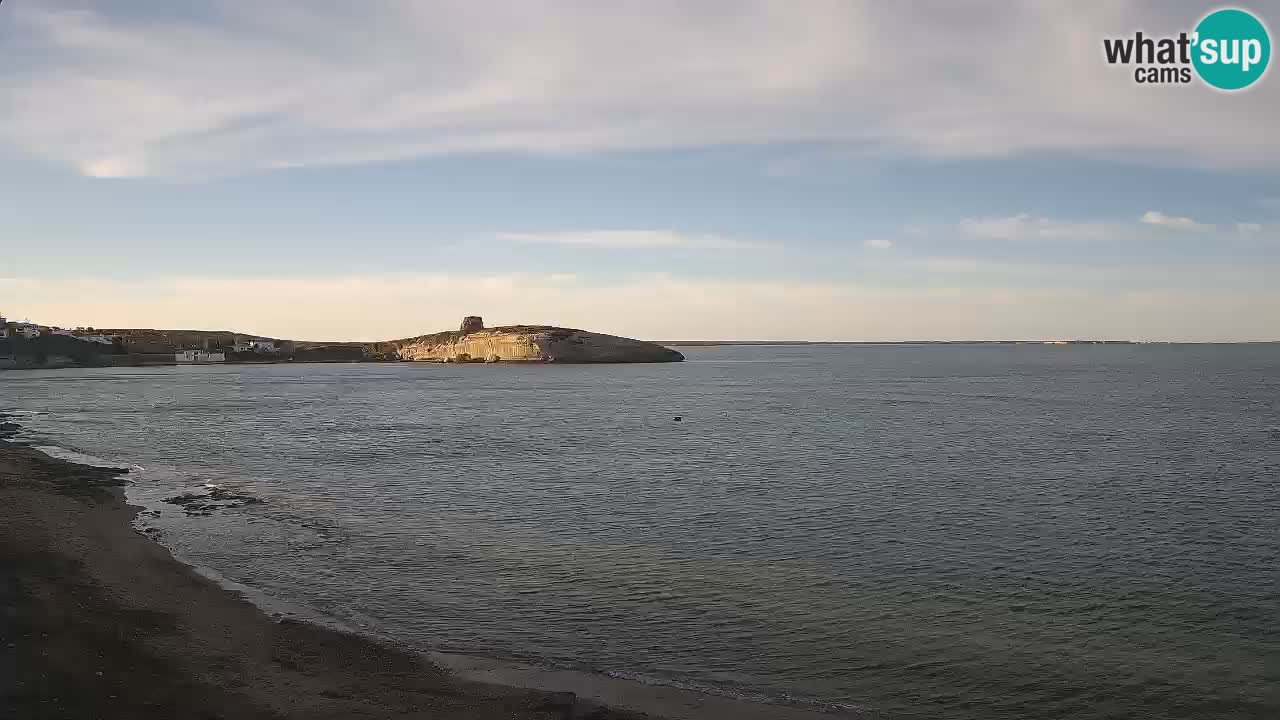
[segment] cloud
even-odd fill
[[[870,249],[879,250],[887,250],[892,248],[894,244],[891,240],[879,238],[874,239],[869,239],[863,242],[863,246]]]
[[[946,274],[951,273],[976,273],[982,268],[977,259],[964,257],[932,257],[925,259],[924,266],[929,272]]]
[[[1108,227],[1100,223],[1082,223],[1057,221],[1028,214],[1019,214],[1014,216],[986,218],[965,219],[960,222],[961,231],[973,237],[988,239],[1009,240],[1041,239],[1050,240],[1097,240],[1108,236]]]
[[[1161,164],[1270,167],[1280,159],[1268,122],[1280,109],[1280,83],[1264,83],[1247,93],[1217,98],[1196,87],[1136,87],[1129,72],[1102,62],[1100,38],[1141,28],[1156,33],[1186,29],[1201,12],[1191,2],[1177,8],[1155,0],[1121,4],[1004,3],[990,0],[947,6],[825,0],[796,3],[749,0],[727,6],[660,0],[621,7],[579,0],[508,4],[453,0],[381,3],[376,8],[333,0],[251,3],[217,0],[181,13],[150,3],[151,15],[65,0],[9,5],[0,35],[0,141],[93,177],[202,176],[278,168],[370,163],[453,153],[572,154],[769,143],[826,143],[927,157],[1003,157],[1018,153],[1050,152],[1144,159]]]
[[[14,316],[30,316],[34,321],[69,326],[229,329],[283,338],[321,340],[384,340],[455,327],[463,315],[480,314],[488,324],[549,323],[650,339],[776,339],[851,340],[974,339],[1087,337],[1224,341],[1280,338],[1280,315],[1271,311],[1280,301],[1276,291],[1197,291],[1152,289],[1084,290],[1008,286],[982,287],[883,287],[823,281],[724,280],[666,275],[638,275],[604,282],[529,274],[384,274],[305,277],[233,276],[137,277],[119,280],[74,277],[38,280],[14,289],[0,284],[0,303]]]
[[[515,242],[541,244],[549,244],[602,249],[675,249],[720,250],[758,249],[770,246],[765,243],[733,239],[712,235],[691,235],[665,230],[596,230],[584,231],[530,233],[502,233],[498,235],[499,239]]]
[[[962,219],[959,223],[959,229],[966,235],[977,238],[1000,240],[1097,240],[1124,237],[1131,234],[1123,224],[1100,222],[1064,222],[1023,213],[1012,216]],[[1208,232],[1217,229],[1214,225],[1199,222],[1190,217],[1169,215],[1163,212],[1152,210],[1144,213],[1140,218],[1141,224],[1189,232]],[[1257,233],[1265,229],[1262,224],[1238,221],[1233,226],[1239,233]]]
[[[96,178],[126,178],[143,177],[148,174],[148,170],[142,157],[119,156],[117,157],[105,157],[83,163],[81,169],[81,173],[86,176]]]
[[[1180,230],[1198,232],[1211,230],[1212,226],[1197,222],[1190,217],[1180,216],[1171,216],[1159,211],[1147,211],[1141,218],[1142,223],[1162,227]]]

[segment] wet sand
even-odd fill
[[[33,449],[0,439],[0,717],[32,719],[310,718],[569,719],[623,720],[651,716],[593,706],[572,695],[470,682],[439,668],[420,656],[350,634],[307,623],[270,618],[243,598],[200,576],[131,526],[136,510],[125,503],[118,473],[51,458]]]

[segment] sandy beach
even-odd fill
[[[590,706],[571,695],[462,681],[416,655],[357,636],[306,623],[271,618],[244,599],[204,579],[130,525],[136,510],[125,503],[118,472],[57,460],[24,445],[0,441],[0,589],[0,718],[293,718],[622,719],[648,716]]]

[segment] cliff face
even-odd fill
[[[680,353],[653,343],[579,330],[545,326],[510,326],[475,330],[437,333],[393,342],[400,360],[448,362],[497,362],[502,361],[592,363],[655,362],[678,362],[684,359]]]

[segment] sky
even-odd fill
[[[1248,90],[1226,94],[1201,84],[1144,86],[1103,58],[1103,38],[1188,31],[1217,4],[1190,2],[857,2],[853,0],[647,2],[311,1],[9,0],[0,3],[0,315],[52,325],[218,329],[310,340],[381,340],[455,328],[463,315],[482,314],[487,324],[546,323],[649,339],[913,340],[1089,338],[1218,342],[1280,340],[1280,81],[1274,69]],[[1244,2],[1262,21],[1280,23],[1280,2]]]

